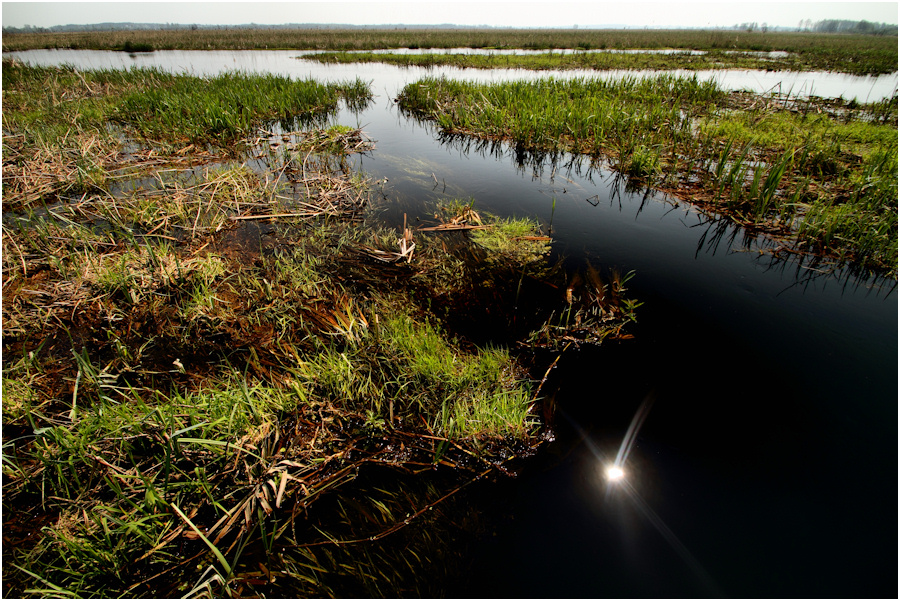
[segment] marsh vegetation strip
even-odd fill
[[[467,135],[510,142],[518,148],[542,151],[582,153],[609,160],[616,169],[635,181],[671,192],[714,213],[723,214],[738,223],[782,239],[777,251],[832,256],[867,270],[897,273],[897,97],[871,104],[796,98],[784,95],[762,96],[725,92],[713,82],[687,77],[663,76],[612,80],[588,78],[485,84],[441,78],[425,78],[407,85],[397,99],[402,110],[437,124],[446,135]]]
[[[585,50],[573,52],[554,52],[519,54],[503,53],[489,54],[437,53],[393,54],[385,52],[331,52],[308,55],[303,57],[325,63],[377,62],[395,65],[425,67],[448,66],[463,68],[493,69],[572,70],[713,70],[731,69],[752,70],[798,71],[824,70],[863,75],[896,72],[896,56],[891,57],[889,52],[863,57],[852,55],[838,57],[816,53],[792,54],[769,56],[754,52],[714,50],[701,53],[686,49],[663,53],[649,52],[596,52]]]
[[[565,49],[591,50],[604,49],[673,49],[710,51],[727,63],[731,59],[719,53],[727,51],[756,52],[790,52],[790,68],[837,71],[856,74],[892,73],[897,71],[897,40],[895,36],[841,35],[798,33],[729,31],[545,30],[478,30],[363,30],[315,29],[275,30],[225,29],[227,30],[99,32],[31,34],[7,34],[3,40],[3,51],[51,48],[118,50],[136,49],[177,50],[274,49],[323,50],[370,50],[400,48],[470,48],[503,49],[514,48],[536,50]],[[600,57],[595,60],[615,60]]]
[[[285,76],[229,73],[207,78],[178,75],[155,69],[137,70],[131,73],[115,69],[85,72],[74,69],[43,69],[6,61],[3,70],[3,84],[10,91],[4,96],[8,111],[4,118],[5,125],[27,137],[26,142],[42,145],[43,140],[67,139],[64,134],[75,135],[89,134],[101,141],[117,140],[118,134],[108,129],[110,125],[120,124],[129,128],[128,135],[149,142],[165,138],[169,144],[220,144],[226,147],[254,131],[254,124],[326,115],[337,110],[340,99],[352,106],[365,103],[372,97],[368,86],[360,80],[339,84],[322,84],[312,80],[293,80]]]
[[[357,128],[331,121],[339,104],[357,110],[372,98],[360,81],[336,84],[233,73],[202,79],[150,70],[94,71],[3,64],[3,415],[4,593],[10,596],[385,595],[407,587],[429,597],[441,593],[431,575],[448,567],[432,560],[435,543],[452,535],[431,511],[478,478],[504,470],[508,460],[531,453],[539,441],[541,393],[535,352],[624,337],[638,305],[625,295],[626,276],[599,273],[588,264],[573,278],[548,259],[550,240],[531,219],[503,220],[475,211],[469,199],[433,206],[435,219],[426,230],[376,228],[365,220],[372,182],[350,167],[349,154],[369,151],[375,143]],[[412,480],[398,490],[358,484],[353,499],[333,494],[374,466],[408,474],[444,469],[440,486]],[[482,325],[469,309],[492,307]]]

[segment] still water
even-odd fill
[[[72,64],[82,68],[124,68],[154,66],[180,72],[202,75],[214,74],[226,69],[273,72],[299,77],[312,77],[331,80],[352,78],[358,75],[365,79],[386,84],[394,94],[405,84],[426,75],[437,75],[481,81],[495,81],[513,78],[532,79],[549,76],[560,77],[618,77],[640,75],[640,71],[614,71],[602,72],[575,70],[533,72],[509,69],[487,70],[448,68],[401,68],[375,64],[359,65],[327,65],[297,59],[310,51],[161,51],[131,54],[106,51],[74,51],[53,49],[6,53],[2,56],[18,58],[37,65]],[[772,90],[799,96],[812,96],[854,98],[861,102],[875,101],[897,94],[898,74],[875,76],[857,76],[828,72],[777,72],[727,70],[681,71],[670,73],[689,76],[695,74],[702,79],[713,79],[726,89],[745,90],[761,93]]]
[[[388,179],[378,206],[385,224],[399,226],[404,215],[427,218],[430,202],[450,198],[474,198],[478,210],[540,219],[546,230],[552,216],[553,252],[570,266],[635,271],[628,293],[642,302],[632,341],[569,353],[553,374],[558,385],[556,439],[528,463],[518,478],[487,484],[471,498],[493,519],[491,532],[471,550],[471,569],[446,587],[457,597],[897,597],[897,532],[898,314],[896,283],[780,261],[758,251],[761,243],[740,231],[708,223],[681,201],[643,190],[628,193],[612,173],[568,158],[523,160],[507,147],[444,139],[430,127],[402,117],[393,102],[402,85],[428,73],[483,80],[545,76],[521,71],[430,70],[373,65],[325,66],[295,58],[298,52],[159,52],[143,55],[82,51],[32,51],[14,55],[37,64],[74,64],[82,69],[151,66],[206,75],[229,69],[274,72],[333,81],[358,77],[371,82],[377,100],[361,114],[341,113],[338,122],[363,128],[377,146],[358,163],[374,179]],[[794,93],[874,100],[895,94],[898,75],[874,78],[815,73],[707,72],[725,87],[765,91],[779,86]],[[626,464],[628,486],[607,491],[600,456],[613,458],[636,412],[647,399],[654,400]]]

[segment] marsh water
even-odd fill
[[[897,597],[897,483],[898,314],[896,282],[761,253],[769,244],[741,230],[703,218],[681,200],[643,189],[630,189],[611,172],[573,157],[525,156],[505,146],[442,137],[433,127],[402,116],[393,101],[403,85],[426,74],[484,80],[547,76],[547,72],[401,68],[375,64],[326,66],[296,58],[299,52],[159,52],[137,55],[84,51],[32,51],[12,55],[37,64],[73,64],[83,69],[152,66],[205,75],[229,69],[275,72],[330,81],[360,78],[371,82],[377,99],[362,113],[341,112],[336,121],[361,128],[377,142],[375,150],[357,159],[359,168],[385,185],[373,209],[386,225],[399,227],[404,217],[428,219],[435,200],[472,197],[476,208],[504,216],[531,216],[552,230],[554,255],[576,270],[585,265],[634,273],[628,293],[642,303],[631,341],[568,352],[553,373],[556,406],[555,439],[522,466],[518,477],[481,483],[470,495],[471,510],[487,515],[488,532],[464,548],[470,568],[444,587],[452,597]],[[703,72],[727,87],[763,92],[780,86],[783,92],[875,100],[895,94],[898,75],[872,78],[816,73]],[[607,491],[601,458],[614,456],[636,412],[646,399],[654,400],[626,465],[628,486]]]

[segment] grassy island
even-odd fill
[[[583,78],[485,84],[428,77],[407,85],[397,99],[402,109],[436,124],[444,133],[508,141],[518,147],[540,151],[583,153],[609,162],[616,170],[645,185],[665,190],[747,227],[780,238],[784,252],[814,254],[851,262],[862,269],[897,274],[897,97],[870,104],[779,95],[765,97],[746,93],[729,93],[697,78],[664,76],[610,80]]]
[[[413,587],[408,594],[436,596],[434,574],[451,567],[432,552],[459,532],[440,513],[456,492],[536,448],[540,426],[540,377],[529,374],[533,351],[616,338],[634,317],[635,304],[623,296],[625,277],[603,280],[589,265],[574,296],[562,294],[567,276],[547,260],[549,241],[530,220],[503,220],[479,213],[469,199],[434,207],[436,219],[427,230],[377,227],[365,217],[372,182],[346,166],[347,155],[374,147],[363,131],[331,120],[337,106],[364,107],[372,94],[361,81],[330,84],[233,73],[203,79],[151,70],[98,72],[3,63],[3,414],[4,594],[8,596],[364,596],[387,594],[378,587]],[[457,309],[490,302],[509,337],[472,339],[456,328]],[[372,476],[379,468],[400,475],[390,490]]]

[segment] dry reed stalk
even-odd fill
[[[478,230],[491,229],[492,226],[488,225],[476,225],[460,224],[446,223],[435,226],[418,228],[418,231],[426,232],[439,231],[451,231],[474,230]]]
[[[23,275],[27,277],[27,268],[25,260],[24,255],[18,245],[7,230],[5,226],[3,226],[2,230],[4,234],[3,239],[4,242],[9,241],[15,248],[19,255],[20,260],[22,265]]]
[[[289,213],[265,214],[231,216],[228,218],[233,221],[262,220],[267,219],[294,218],[307,218],[320,216],[328,213],[322,212],[308,212],[306,213]]]

